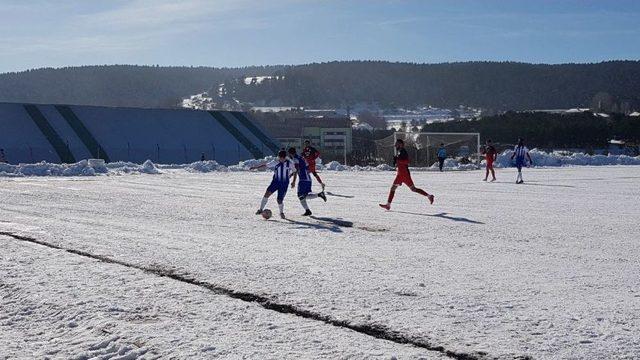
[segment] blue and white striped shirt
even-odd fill
[[[516,146],[514,149],[516,159],[520,160],[524,160],[527,153],[528,153],[529,149],[525,146]]]
[[[274,173],[272,181],[282,185],[288,185],[290,176],[293,170],[292,162],[290,160],[286,160],[283,162],[278,162],[274,169]]]
[[[293,160],[295,164],[296,168],[298,172],[299,181],[309,181],[310,183],[311,179],[308,170],[308,166],[305,159],[299,155],[296,154]]]

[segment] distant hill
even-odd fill
[[[595,101],[603,106],[640,108],[640,61],[619,61],[589,64],[540,65],[506,62],[476,62],[441,64],[420,64],[373,62],[336,62],[288,67],[279,73],[281,80],[268,79],[259,84],[249,85],[238,81],[226,87],[232,88],[236,98],[251,102],[266,101],[265,105],[279,105],[334,106],[364,102],[377,102],[384,106],[402,106],[409,107],[420,104],[448,107],[463,105],[497,110],[545,109],[554,108],[589,107]]]
[[[182,98],[208,89],[226,80],[242,76],[253,76],[275,71],[282,67],[251,67],[234,69],[203,67],[173,67],[118,65],[57,68],[49,68],[39,69],[22,72],[0,74],[0,102],[64,103],[68,104],[114,106],[149,107],[176,107]]]
[[[567,64],[553,65],[504,62],[476,62],[433,64],[394,63],[379,61],[342,61],[306,65],[254,67],[226,69],[202,67],[161,67],[120,65],[114,66],[92,66],[34,70],[18,73],[0,74],[0,101],[88,104],[93,105],[157,107],[175,106],[181,98],[206,90],[217,95],[220,82],[225,84],[226,100],[268,106],[342,107],[359,103],[376,103],[384,107],[430,105],[442,107],[471,106],[496,111],[510,110],[585,107],[599,107],[604,111],[622,112],[640,108],[640,61],[615,61],[592,64]],[[244,79],[252,76],[272,76],[251,82]]]

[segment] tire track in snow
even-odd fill
[[[276,302],[267,296],[233,290],[207,282],[192,278],[185,274],[179,274],[172,271],[138,265],[100,255],[93,254],[80,250],[72,249],[53,244],[31,237],[0,230],[0,234],[21,241],[33,243],[55,249],[61,250],[76,255],[94,259],[102,262],[119,265],[140,270],[146,273],[168,278],[178,281],[207,289],[219,295],[223,295],[236,299],[257,304],[266,309],[285,314],[290,314],[322,322],[334,326],[347,329],[379,339],[385,340],[400,344],[411,345],[431,351],[438,352],[455,359],[462,360],[478,360],[490,358],[486,352],[464,353],[446,349],[442,346],[433,344],[426,340],[408,336],[384,326],[372,324],[354,324],[346,320],[336,319],[330,316],[299,308],[295,306]],[[526,355],[517,359],[530,359]]]

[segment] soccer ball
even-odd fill
[[[271,218],[272,216],[272,211],[269,209],[264,209],[261,214],[264,219],[267,220]]]

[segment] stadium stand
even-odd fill
[[[108,162],[123,161],[141,163],[148,159],[158,163],[188,163],[198,161],[204,152],[206,159],[214,160],[223,165],[235,164],[242,160],[273,155],[280,149],[280,144],[264,128],[245,113],[224,111],[205,111],[186,109],[154,109],[38,104],[0,103],[0,149],[4,147],[9,163],[32,163],[42,161],[57,163],[69,163],[88,158],[99,158]]]

